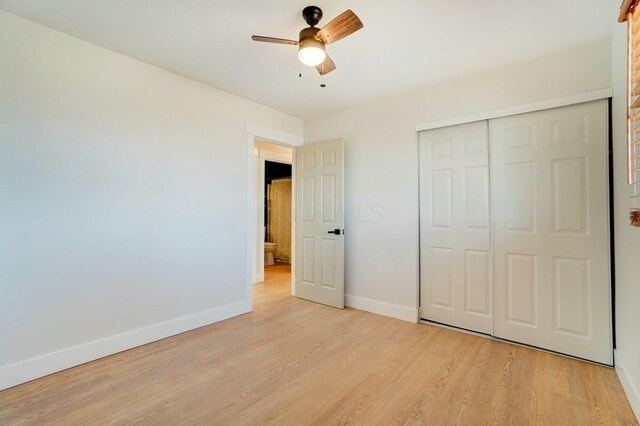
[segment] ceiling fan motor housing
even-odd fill
[[[299,41],[301,42],[306,39],[312,39],[316,40],[321,41],[317,35],[317,34],[320,30],[318,28],[312,27],[308,27],[300,31],[299,36]]]
[[[313,27],[302,29],[299,34],[299,51],[298,58],[306,65],[311,66],[315,66],[321,63],[326,56],[325,53],[325,44],[317,35],[320,29]]]

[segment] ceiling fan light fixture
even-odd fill
[[[314,67],[320,64],[325,60],[326,56],[325,47],[324,43],[313,38],[306,38],[301,40],[299,44],[299,50],[298,57],[301,62],[305,65],[309,66]]]
[[[299,61],[307,66],[315,67],[319,74],[322,76],[335,70],[336,66],[330,56],[325,53],[325,45],[334,43],[363,28],[362,22],[352,10],[347,10],[335,18],[321,29],[316,27],[323,15],[322,10],[316,6],[309,6],[304,8],[302,14],[309,27],[304,28],[300,31],[298,40],[286,39],[254,35],[250,38],[255,41],[289,45],[298,45],[299,49],[298,56]]]

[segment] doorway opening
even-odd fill
[[[263,285],[266,291],[271,289],[291,292],[291,274],[293,258],[293,185],[293,149],[288,147],[256,139],[254,146],[254,153],[256,157],[256,190],[257,222],[256,266],[254,283]]]
[[[265,272],[265,280],[270,279],[275,271],[280,278],[286,272],[290,273],[290,266],[292,258],[291,245],[292,223],[291,219],[292,207],[292,165],[268,160],[265,163],[265,171],[264,190],[265,194],[264,205],[265,238],[264,243],[265,260],[264,264]]]

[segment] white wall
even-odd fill
[[[611,42],[607,39],[589,45],[507,67],[450,81],[400,96],[380,100],[367,105],[305,121],[305,143],[336,138],[345,138],[346,266],[346,290],[348,303],[383,314],[409,319],[408,308],[417,314],[418,250],[418,162],[416,125],[428,122],[505,108],[607,88],[611,87]]]
[[[633,187],[627,184],[626,164],[626,107],[627,103],[626,72],[627,61],[626,50],[627,38],[626,25],[615,24],[612,41],[612,74],[614,94],[612,105],[612,120],[614,159],[614,193],[615,251],[616,293],[615,297],[616,307],[616,367],[636,415],[640,420],[640,332],[638,328],[640,320],[640,228],[629,227],[628,213],[634,202],[629,198],[633,193]]]
[[[5,13],[0,11],[0,269],[0,388],[246,311],[251,307],[247,287],[247,121],[299,139],[302,135],[301,120]]]

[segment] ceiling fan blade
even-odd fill
[[[254,35],[250,38],[255,41],[273,43],[281,44],[294,45],[298,45],[298,41],[279,38],[260,36]]]
[[[336,66],[332,59],[327,54],[325,59],[321,64],[316,66],[316,68],[320,75],[324,75],[336,69]]]
[[[363,24],[356,14],[349,10],[336,17],[317,33],[317,36],[326,44],[331,44],[363,28]]]

